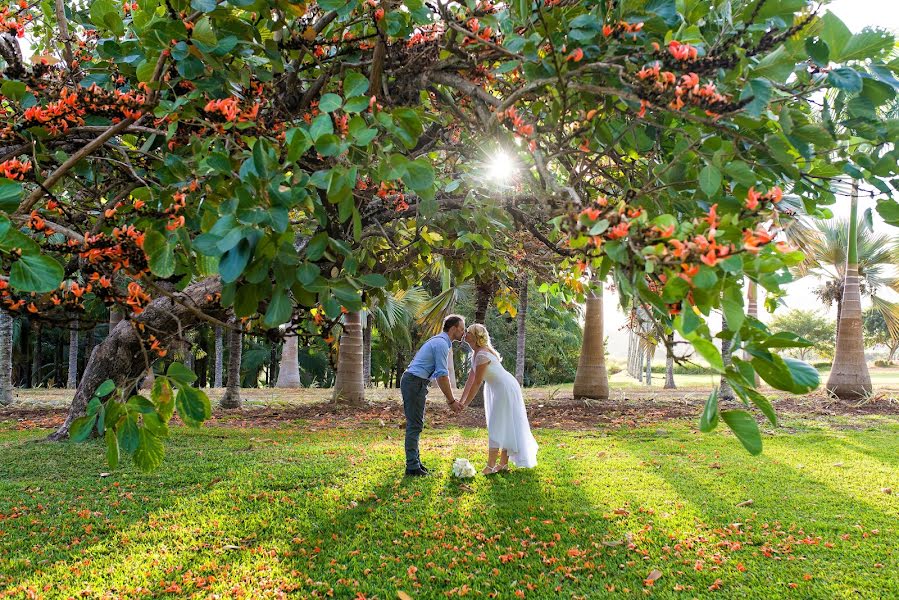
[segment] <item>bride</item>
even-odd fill
[[[489,334],[485,326],[477,323],[468,327],[464,339],[473,349],[472,370],[462,394],[460,403],[463,407],[469,404],[479,389],[482,382],[486,381],[484,397],[488,436],[488,462],[482,473],[488,475],[509,470],[508,463],[510,459],[517,467],[530,468],[536,466],[537,444],[530,430],[521,388],[514,376],[503,368],[501,358],[491,344]]]

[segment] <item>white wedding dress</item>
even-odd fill
[[[498,357],[488,351],[479,351],[472,359],[474,368],[489,361],[484,377],[485,382],[484,397],[489,443],[490,448],[506,449],[511,462],[518,467],[531,468],[536,466],[538,446],[530,430],[521,387],[513,375],[504,369]]]

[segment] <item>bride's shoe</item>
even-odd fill
[[[509,463],[503,464],[499,465],[501,464],[496,465],[494,472],[495,473],[506,473],[510,472]]]
[[[497,466],[495,466],[491,467],[490,465],[486,465],[482,471],[482,475],[488,476],[498,473]]]

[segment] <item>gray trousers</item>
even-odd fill
[[[421,378],[407,372],[402,375],[400,386],[406,420],[405,446],[406,470],[415,470],[421,467],[419,451],[419,441],[424,423],[425,402],[428,391],[429,380]]]

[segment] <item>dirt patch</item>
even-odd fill
[[[668,420],[697,420],[709,391],[701,388],[672,390],[638,389],[612,389],[612,398],[601,401],[581,401],[558,389],[527,390],[527,402],[530,424],[535,428],[584,429],[600,426],[631,427],[646,426]],[[402,428],[406,423],[398,393],[393,390],[376,390],[371,393],[372,401],[362,406],[336,405],[327,401],[327,390],[300,391],[272,396],[270,391],[253,390],[244,395],[247,402],[242,410],[230,411],[215,408],[208,426],[244,428],[252,427],[269,428],[297,426],[310,429],[375,427]],[[779,416],[852,417],[870,415],[899,416],[899,402],[894,395],[883,393],[863,403],[834,400],[822,395],[774,397],[772,401]],[[38,407],[14,406],[0,408],[0,427],[22,430],[58,427],[64,420],[67,411],[58,405]],[[484,409],[469,408],[459,414],[453,413],[433,393],[425,414],[428,427],[485,427]],[[210,391],[215,406],[217,391]]]

